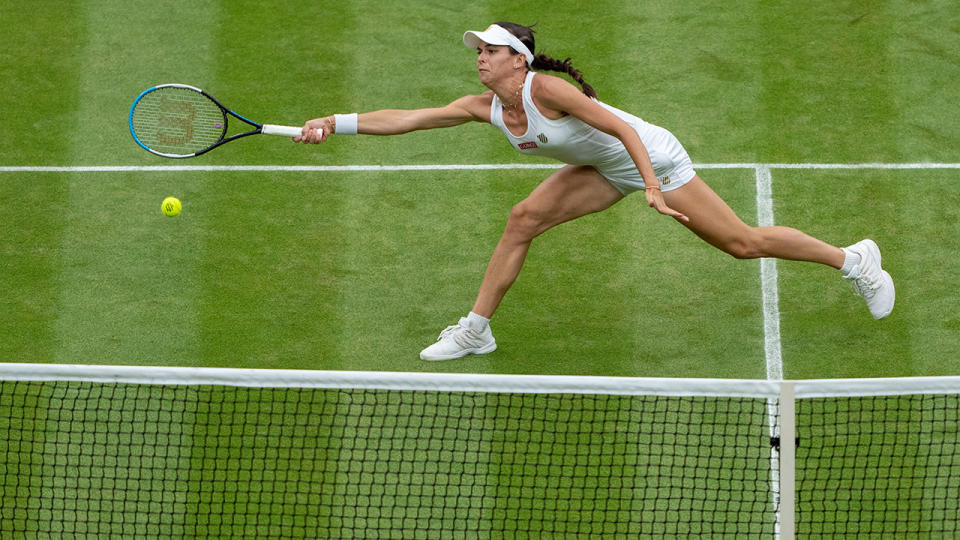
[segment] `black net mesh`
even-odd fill
[[[767,399],[313,389],[269,389],[220,386],[111,384],[82,382],[0,382],[0,537],[93,538],[240,538],[618,538],[728,535],[732,537],[772,535],[777,527],[772,495],[770,434]]]

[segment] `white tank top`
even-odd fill
[[[529,71],[526,77],[522,92],[522,100],[527,119],[526,133],[516,137],[505,125],[502,114],[502,103],[495,94],[491,106],[490,122],[504,133],[513,147],[523,154],[549,157],[570,164],[592,166],[605,176],[635,175],[641,179],[635,165],[619,139],[596,129],[570,114],[554,121],[542,115],[531,97],[532,82],[535,72]],[[635,128],[650,153],[666,130],[646,122],[635,116],[598,101],[599,104]]]

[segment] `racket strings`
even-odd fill
[[[164,153],[183,155],[201,151],[219,142],[226,132],[226,116],[219,106],[202,94],[189,88],[171,87],[161,87],[141,97],[133,111],[131,119],[133,130],[141,143],[153,150]]]

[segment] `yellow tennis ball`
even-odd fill
[[[180,213],[182,206],[180,200],[174,197],[168,197],[163,200],[161,208],[163,214],[170,217],[176,216]]]

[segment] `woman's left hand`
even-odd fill
[[[660,213],[674,218],[682,222],[689,222],[689,217],[681,213],[670,208],[666,203],[659,187],[649,187],[644,190],[646,199],[650,207],[654,208]]]

